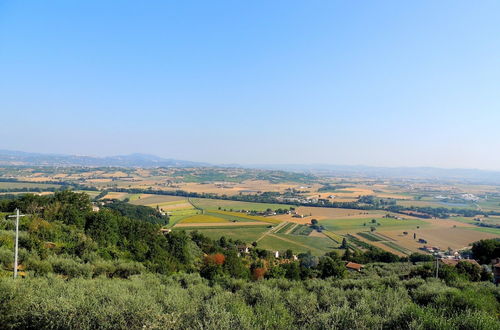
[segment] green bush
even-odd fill
[[[0,246],[0,266],[7,268],[12,266],[14,261],[14,255],[13,250],[7,249],[7,248],[2,246],[1,248]]]
[[[82,263],[72,258],[61,256],[50,256],[47,260],[52,267],[54,272],[58,274],[66,275],[70,278],[81,277],[88,278],[92,276],[92,266],[86,263]]]
[[[115,276],[123,278],[127,278],[133,275],[137,275],[142,273],[145,271],[145,267],[140,263],[134,262],[120,262],[116,264],[115,265],[115,269],[112,276]]]

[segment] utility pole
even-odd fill
[[[436,280],[438,277],[439,263],[439,259],[437,256],[436,261]]]
[[[15,249],[14,268],[14,278],[18,277],[17,276],[18,268],[18,250],[19,230],[19,218],[26,215],[20,215],[19,210],[20,209],[16,209],[16,215],[7,216],[10,218],[16,218],[16,225],[15,244]]]

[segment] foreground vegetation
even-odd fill
[[[180,274],[173,276],[145,275],[123,280],[102,278],[65,280],[52,277],[27,279],[17,282],[11,279],[0,279],[0,322],[2,328],[37,329],[67,328],[90,329],[165,329],[256,329],[380,329],[384,328],[403,329],[499,329],[499,324],[495,315],[498,311],[498,290],[490,284],[448,286],[441,281],[420,279],[400,280],[397,276],[381,277],[374,275],[362,279],[293,281],[284,279],[265,280],[257,282],[229,279],[212,284],[195,274]]]
[[[330,328],[355,329],[499,329],[500,290],[491,283],[491,273],[484,268],[462,262],[455,267],[441,266],[435,279],[435,269],[429,256],[415,254],[405,259],[367,245],[365,250],[350,251],[348,242],[343,242],[343,254],[333,251],[319,257],[306,252],[295,256],[292,250],[282,251],[279,258],[255,244],[224,238],[213,240],[195,231],[161,232],[161,226],[169,220],[152,209],[112,202],[95,211],[87,195],[64,191],[48,196],[25,195],[0,200],[1,218],[18,208],[28,216],[22,218],[20,229],[20,273],[24,278],[12,279],[13,220],[1,219],[0,227],[0,328],[13,329],[110,329],[211,328],[266,329]],[[500,241],[490,240],[475,243],[472,249],[475,258],[486,264],[500,252]],[[362,272],[348,272],[345,266],[346,261],[367,264]]]

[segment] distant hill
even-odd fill
[[[475,169],[464,169],[456,168],[452,169],[428,167],[376,167],[359,165],[355,166],[345,165],[313,164],[308,165],[294,164],[284,164],[282,165],[256,165],[246,166],[253,168],[269,169],[300,172],[307,172],[321,176],[344,177],[357,177],[407,179],[427,180],[448,181],[457,181],[473,183],[480,183],[500,185],[500,171],[495,171]]]
[[[207,166],[210,164],[172,159],[167,159],[152,155],[136,153],[128,155],[124,155],[103,157],[98,157],[74,155],[51,154],[33,153],[17,151],[4,150],[0,150],[0,165],[36,166],[80,166],[99,167],[103,166],[132,167],[194,167]]]
[[[343,165],[319,164],[257,164],[249,165],[233,164],[215,165],[207,163],[163,158],[153,155],[137,153],[126,155],[99,157],[75,155],[31,153],[27,152],[6,150],[0,150],[0,166],[10,165],[15,166],[73,166],[96,167],[191,167],[208,167],[231,168],[254,169],[312,174],[318,176],[374,178],[385,178],[417,180],[456,181],[468,183],[479,183],[500,185],[500,171],[493,171],[474,169],[449,169],[429,167],[378,167],[358,165],[357,166]]]

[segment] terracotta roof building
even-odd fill
[[[346,265],[346,268],[349,270],[356,271],[360,272],[364,266],[360,264],[352,262],[348,262]]]

